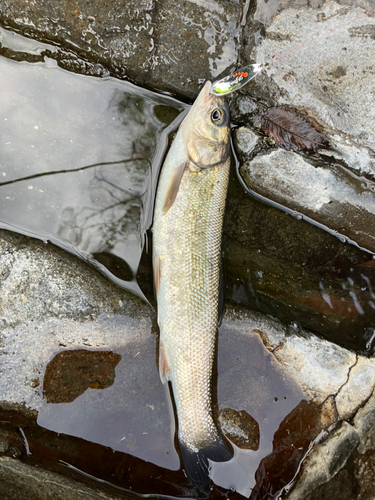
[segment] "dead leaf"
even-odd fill
[[[292,150],[296,152],[302,151],[315,152],[320,149],[332,150],[328,140],[308,123],[304,118],[294,113],[281,108],[269,108],[262,118],[262,128],[263,132],[276,142],[280,146],[287,150]]]

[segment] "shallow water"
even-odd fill
[[[54,243],[92,263],[119,285],[141,295],[135,276],[144,246],[145,232],[152,220],[153,196],[157,173],[152,167],[153,160],[160,155],[167,143],[168,126],[186,106],[170,97],[159,95],[113,78],[97,78],[74,74],[59,68],[55,60],[44,55],[43,62],[16,61],[0,56],[0,132],[2,143],[0,155],[0,226]],[[15,54],[24,58],[45,52],[47,45],[25,38],[1,28],[0,35],[1,44]],[[56,49],[49,47],[51,54]]]
[[[73,350],[65,345],[50,355],[44,367],[45,352],[52,351],[47,345],[40,349],[38,368],[40,384],[34,377],[35,394],[31,398],[37,411],[29,419],[11,411],[0,411],[1,425],[14,435],[23,460],[65,473],[73,472],[83,481],[89,475],[92,484],[101,489],[105,480],[105,488],[118,492],[118,488],[143,494],[160,494],[178,497],[192,495],[180,466],[180,460],[175,447],[174,418],[167,389],[160,380],[156,360],[156,335],[151,335],[152,321],[144,321],[141,331],[133,319],[125,317],[110,320],[104,314],[96,320],[95,332],[89,324],[79,327],[90,345],[105,343],[106,350],[90,347]],[[293,477],[296,471],[296,463],[287,459],[289,474],[279,477],[270,464],[264,465],[270,474],[265,478],[256,478],[259,465],[269,456],[279,461],[275,432],[283,433],[283,426],[291,412],[303,402],[307,404],[301,391],[289,377],[273,355],[267,351],[257,333],[248,328],[248,321],[239,317],[227,317],[219,330],[217,377],[217,409],[220,414],[225,410],[239,415],[242,423],[247,415],[253,418],[259,431],[259,442],[251,449],[241,449],[234,445],[235,457],[230,463],[213,465],[212,476],[216,484],[210,498],[220,498],[227,489],[230,498],[240,498],[239,494],[248,498],[257,482],[260,489],[280,491]],[[297,429],[302,450],[306,450],[311,440],[311,425],[301,418],[293,427]],[[55,322],[54,337],[50,337],[51,325],[45,324],[46,342],[54,343],[56,337],[73,335],[67,325]],[[35,354],[33,336],[26,336],[21,347]],[[26,379],[32,374],[25,372]],[[307,440],[302,436],[307,432]]]

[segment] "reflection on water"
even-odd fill
[[[327,426],[327,424],[324,405],[320,406],[306,400],[302,400],[297,406],[282,422],[274,435],[272,453],[262,460],[256,472],[256,486],[252,492],[251,500],[262,500],[266,498],[277,498],[280,494],[293,480],[301,462],[306,455],[311,445],[314,441]]]
[[[212,477],[217,484],[225,488],[233,488],[244,496],[252,498],[252,489],[257,485],[257,470],[262,462],[268,455],[273,454],[273,438],[287,416],[300,402],[305,397],[300,389],[284,374],[274,356],[266,350],[258,335],[247,328],[246,321],[242,321],[237,318],[235,329],[231,321],[225,320],[219,330],[218,359],[218,399],[219,409],[230,408],[239,412],[244,412],[241,419],[244,428],[249,421],[248,416],[259,425],[251,426],[253,430],[251,436],[255,443],[259,434],[259,446],[254,449],[239,448],[235,445],[235,458],[229,463],[213,464]],[[236,330],[242,328],[246,333],[242,335]],[[290,470],[295,472],[294,466],[290,463]],[[270,476],[268,481],[272,482],[274,477]],[[299,427],[303,437],[303,427]],[[240,444],[238,440],[236,445]]]
[[[141,295],[135,277],[144,244],[144,232],[152,220],[153,198],[153,185],[156,174],[151,168],[158,146],[165,144],[166,139],[161,140],[161,134],[185,106],[177,101],[111,78],[101,79],[72,74],[61,69],[50,59],[37,63],[17,62],[0,56],[0,132],[2,145],[0,153],[0,227],[13,229],[57,244],[94,264],[117,283]],[[9,38],[9,33],[2,29],[0,35],[5,33],[8,47],[19,50],[20,37]],[[38,51],[38,42],[23,40],[22,50]],[[40,44],[39,51],[45,50],[46,44]]]

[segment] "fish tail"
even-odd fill
[[[211,443],[206,447],[195,451],[190,448],[184,443],[180,441],[180,449],[183,467],[186,475],[188,479],[197,492],[204,495],[209,493],[210,485],[210,480],[209,473],[210,469],[209,460],[216,462],[225,462],[231,460],[233,456],[233,452],[229,448],[227,444],[221,436],[219,435],[216,440]]]

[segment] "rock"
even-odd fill
[[[56,319],[56,324],[63,319],[72,319],[83,322],[89,319],[93,320],[102,314],[110,311],[115,314],[129,314],[137,317],[144,316],[149,307],[145,304],[140,305],[132,295],[118,288],[101,275],[95,272],[96,278],[92,280],[93,272],[92,268],[58,248],[5,231],[0,231],[0,245],[2,257],[1,264],[1,282],[0,319],[4,332],[4,327],[12,328],[39,320]],[[63,286],[61,278],[65,277]]]
[[[262,32],[262,38],[249,57],[265,63],[265,72],[233,96],[231,106],[234,118],[249,126],[248,135],[259,135],[256,147],[249,147],[236,130],[235,143],[242,179],[252,195],[299,218],[304,218],[344,240],[348,239],[372,253],[375,249],[373,236],[375,131],[372,120],[368,121],[367,104],[373,102],[370,77],[373,42],[371,34],[375,24],[368,2],[359,4],[328,1],[323,4],[317,2],[304,9],[300,3],[281,2],[258,2],[255,18],[268,24]],[[230,282],[227,291],[235,302],[247,304],[267,313],[277,310],[278,317],[288,322],[294,321],[326,338],[363,354],[372,350],[370,346],[375,324],[375,304],[372,289],[373,276],[364,275],[358,270],[375,266],[371,253],[363,262],[348,266],[351,270],[347,276],[333,276],[338,265],[328,266],[332,270],[320,275],[319,264],[311,268],[305,262],[302,268],[296,253],[292,250],[295,239],[300,246],[309,241],[304,254],[317,256],[323,247],[328,261],[332,240],[300,225],[300,233],[289,236],[284,247],[282,242],[292,224],[287,217],[275,217],[272,231],[263,215],[269,218],[273,212],[249,202],[242,207],[253,205],[251,215],[236,218],[242,226],[243,235],[234,236],[235,244],[226,246]],[[269,107],[281,107],[301,115],[315,128],[329,139],[336,150],[327,155],[303,156],[281,150],[260,137],[261,117]],[[286,279],[285,262],[291,250],[294,269]],[[250,36],[256,28],[246,26],[244,33],[245,38]],[[235,202],[229,201],[229,220],[234,223],[230,211]],[[342,263],[348,256],[335,256]],[[250,234],[253,239],[252,244],[245,238]],[[279,259],[275,257],[279,250],[283,257]],[[314,238],[319,238],[319,245],[314,245]],[[244,50],[240,55],[247,61]],[[267,243],[261,244],[264,234]],[[280,238],[277,248],[276,235]]]
[[[340,500],[357,500],[357,491],[358,491],[353,472],[349,468],[350,459],[349,459],[346,466],[342,469],[329,481],[318,487],[304,497],[304,500],[329,500],[336,497],[339,491],[340,493]],[[366,499],[370,500],[370,498]]]
[[[0,456],[5,454],[8,450],[9,448],[9,444],[7,440],[2,437],[0,437]]]
[[[117,0],[105,3],[98,1],[89,3],[82,1],[64,5],[55,0],[49,0],[39,4],[31,3],[25,5],[21,0],[10,2],[0,1],[0,14],[2,21],[29,36],[52,41],[62,46],[63,56],[56,56],[61,60],[73,59],[70,64],[74,67],[75,61],[69,54],[72,49],[88,62],[87,66],[100,64],[99,75],[109,71],[117,76],[125,77],[142,85],[176,93],[191,98],[195,97],[199,87],[204,80],[217,77],[228,71],[236,63],[240,44],[242,8],[235,2],[217,2],[213,0],[197,2],[176,3],[146,0],[124,4]]]
[[[323,484],[305,497],[306,500],[328,500],[336,497],[338,491],[340,494],[340,499],[345,500],[372,500],[374,496],[374,463],[375,453],[360,455],[354,452],[352,457],[348,461],[345,467],[333,478],[328,482]]]
[[[52,66],[51,58],[59,52],[57,48],[1,29],[2,44],[9,51],[8,58],[24,61],[37,57],[40,64],[22,64],[3,58],[6,93],[4,109],[15,121],[3,120],[4,134],[10,133],[13,152],[5,162],[13,167],[4,168],[3,175],[9,182],[24,175],[24,166],[28,165],[27,173],[36,174],[50,172],[51,164],[63,171],[73,164],[88,170],[62,175],[56,183],[53,176],[37,175],[31,184],[19,182],[6,185],[6,210],[11,224],[56,243],[79,254],[94,263],[116,282],[141,292],[134,279],[143,244],[139,228],[146,228],[151,221],[153,193],[149,192],[150,163],[156,149],[157,134],[185,106],[169,98],[158,96],[114,79],[83,78]],[[371,353],[373,338],[371,282],[374,278],[372,255],[345,246],[308,224],[299,223],[246,197],[240,187],[233,183],[230,189],[226,227],[225,285],[227,299],[279,316],[285,322],[297,321],[304,327],[362,353]],[[270,147],[253,132],[241,127],[235,134],[236,145],[252,155],[266,152]],[[149,300],[153,297],[151,264],[146,253],[137,274],[138,281]],[[125,143],[130,157],[135,151],[145,157],[140,162],[117,165],[118,157],[122,158]],[[260,99],[244,97],[242,113],[252,114],[260,105]],[[137,189],[136,201],[129,198],[127,178],[132,180],[131,190]],[[103,159],[105,149],[105,159],[116,164],[88,169]],[[56,107],[60,109],[59,125],[52,123]],[[253,152],[247,143],[251,138],[258,143]],[[27,304],[28,296],[21,292],[19,301]],[[46,97],[44,86],[47,81],[52,92]],[[19,92],[23,94],[24,106],[18,106]],[[123,224],[107,224],[107,220],[121,220]],[[108,193],[108,181],[114,190]],[[147,190],[146,200],[140,194]],[[31,90],[32,99],[26,98]],[[74,94],[67,89],[75,88]]]
[[[261,138],[250,129],[246,127],[240,127],[234,131],[234,143],[236,147],[236,150],[238,154],[246,156],[251,154]]]
[[[375,280],[372,256],[311,225],[244,196],[242,188],[232,182],[228,203],[225,250],[225,299],[258,309],[264,314],[227,309],[219,332],[217,406],[221,414],[230,409],[232,439],[242,446],[251,434],[262,436],[256,456],[252,450],[237,449],[234,462],[241,465],[246,477],[238,492],[280,494],[295,480],[290,498],[308,498],[333,483],[339,476],[349,488],[352,479],[361,500],[369,500],[374,476],[373,434],[372,430],[374,375],[374,361],[314,336],[313,331],[362,354],[374,353],[373,284]],[[143,494],[164,492],[170,496],[185,496],[187,487],[174,446],[173,417],[166,388],[162,386],[157,373],[154,315],[148,306],[113,286],[93,270],[54,247],[2,232],[0,240],[0,322],[0,416],[1,426],[0,447],[7,456],[25,458],[39,467],[25,466],[4,456],[0,460],[1,487],[9,498],[39,498],[41,490],[49,495],[57,476],[46,475],[45,467],[57,468],[61,461],[113,485],[123,485]],[[288,177],[288,200],[293,203],[296,191],[306,197],[306,181],[300,173],[308,168],[313,181],[318,170],[336,162],[367,178],[352,177],[372,190],[374,135],[371,111],[371,58],[373,19],[349,0],[321,4],[314,0],[308,9],[300,9],[304,1],[275,3],[258,1],[255,19],[271,24],[261,32],[266,36],[253,54],[269,57],[286,53],[301,41],[332,31],[332,51],[318,50],[328,37],[305,46],[307,57],[300,50],[281,58],[231,100],[232,116],[255,129],[242,127],[234,133],[241,163],[275,157],[294,162],[293,178]],[[241,28],[241,6],[234,2],[189,2],[175,9],[163,2],[146,1],[140,4],[63,4],[50,0],[40,3],[0,2],[0,16],[29,35],[53,40],[59,48],[39,44],[33,48],[12,50],[2,42],[2,54],[20,61],[56,64],[88,75],[108,76],[108,72],[190,98],[195,96],[202,79],[219,76],[238,63],[238,52],[245,61],[261,34],[257,23]],[[308,160],[278,151],[258,134],[260,117],[268,106],[295,107],[334,143],[340,154]],[[134,273],[103,251],[96,253],[97,260],[122,272],[123,279],[130,279]],[[86,488],[61,481],[53,497],[66,497],[69,490],[85,499]],[[331,181],[331,170],[324,178],[332,188],[349,185],[347,180]],[[344,202],[359,203],[366,197],[352,191]],[[64,214],[65,231],[75,224],[69,212]],[[89,498],[104,497],[98,488]],[[263,314],[279,315],[284,324]],[[143,272],[151,284],[148,263]],[[292,195],[289,190],[293,179],[297,180]],[[318,211],[313,202],[311,215]]]
[[[59,474],[38,468],[7,457],[0,457],[0,492],[2,500],[40,500],[42,494],[44,498],[52,497],[58,500],[64,500],[68,498],[72,500],[115,500],[122,497],[99,491],[87,485],[73,479],[62,476]]]
[[[358,452],[361,454],[365,454],[369,450],[375,451],[375,430],[374,426],[375,412],[375,393],[372,393],[371,397],[363,407],[359,409],[354,419],[354,425],[358,432],[361,437],[361,441],[358,448]]]
[[[267,155],[257,156],[253,160],[242,163],[240,172],[249,189],[292,210],[307,216],[366,249],[375,252],[375,196],[372,186],[367,186],[359,180],[355,182],[353,176],[336,166],[329,167],[321,162],[308,161],[295,153],[278,149]]]
[[[323,340],[318,339],[306,331],[283,327],[281,323],[257,313],[246,313],[234,310],[226,316],[233,314],[234,323],[226,323],[225,327],[235,343],[239,332],[247,338],[258,334],[276,364],[283,369],[280,375],[288,385],[298,384],[309,403],[303,401],[281,421],[274,435],[272,452],[265,456],[257,470],[254,494],[261,498],[265,495],[280,491],[292,481],[297,470],[294,464],[303,459],[313,441],[319,437],[325,436],[327,444],[332,440],[330,434],[340,418],[336,405],[336,399],[342,415],[349,419],[355,415],[360,405],[356,404],[356,392],[359,400],[363,394],[365,402],[374,387],[374,380],[366,377],[366,373],[372,373],[375,366],[373,360],[357,356],[349,351]],[[348,424],[343,436],[332,434],[333,450],[323,452],[316,460],[321,470],[312,476],[316,479],[303,487],[304,477],[309,477],[310,471],[298,479],[296,485],[302,484],[293,498],[304,498],[305,493],[328,481],[343,467],[357,445],[362,432]],[[248,410],[259,422],[255,407]],[[251,396],[256,401],[261,400],[260,391]],[[233,378],[240,380],[241,374],[233,373]],[[253,357],[260,357],[253,347]],[[261,379],[262,387],[266,387],[265,379]],[[226,347],[225,352],[227,356],[231,349]],[[360,379],[362,383],[361,390],[358,390]],[[330,470],[322,477],[323,471]],[[326,457],[323,465],[321,457]],[[252,386],[246,383],[246,387]]]
[[[354,462],[355,470],[355,476],[357,483],[357,493],[356,500],[372,500],[374,493],[375,471],[375,453],[373,450],[372,452],[368,452],[355,458]]]
[[[2,324],[0,334],[2,361],[0,369],[1,389],[0,400],[15,404],[24,401],[28,407],[38,412],[38,421],[47,428],[62,424],[67,431],[90,438],[90,427],[83,426],[84,401],[87,396],[93,405],[98,405],[98,414],[103,411],[109,415],[117,405],[136,391],[138,371],[143,372],[143,381],[148,390],[143,393],[148,399],[147,403],[156,405],[151,419],[155,423],[169,420],[168,396],[160,382],[155,362],[155,336],[150,334],[153,330],[150,307],[139,299],[118,288],[86,264],[54,247],[3,231],[0,240],[2,259],[1,269],[6,264],[7,272],[1,283],[2,292],[1,315]],[[125,386],[114,385],[116,396],[104,405],[100,401],[102,388],[112,386],[115,378],[129,363],[134,366],[131,377],[123,377]],[[164,438],[154,440],[153,432],[141,436],[136,448],[152,450],[146,443],[149,439],[162,448],[167,461],[179,460],[162,442],[170,434],[166,426]],[[113,446],[125,451],[129,446],[134,452],[134,444],[125,440],[122,428],[118,426],[113,437]],[[146,404],[143,400],[133,403],[124,419],[130,422],[135,419],[137,412],[143,412]],[[63,372],[69,358],[77,357],[79,351],[86,356],[82,359],[70,364],[71,373]],[[65,406],[65,415],[57,403],[62,399],[76,402]],[[54,374],[50,376],[54,359],[58,353],[66,359],[62,364],[56,357]],[[44,383],[36,387],[33,381],[36,377]],[[109,358],[115,362],[106,366],[104,360]],[[122,359],[121,368],[113,368]],[[28,299],[25,303],[21,298],[22,293]],[[161,437],[163,433],[155,428],[155,432]],[[154,400],[159,391],[158,404]],[[76,425],[75,432],[70,426]]]
[[[333,235],[304,220],[300,220],[246,194],[238,182],[233,180],[229,187],[224,233],[224,249],[225,299],[276,316],[287,324],[295,323],[341,345],[367,355],[373,351],[373,336],[375,324],[373,285],[375,278],[372,254],[360,250],[353,245],[345,244]]]
[[[366,10],[366,6],[340,5],[332,0],[316,7],[312,6],[308,9],[286,8],[277,16],[273,18],[259,47],[254,50],[253,57],[267,61],[266,78],[279,88],[279,92],[274,94],[277,105],[291,105],[300,111],[304,110],[309,117],[315,119],[329,135],[336,148],[340,151],[348,167],[373,178],[375,174],[375,165],[372,155],[375,145],[375,131],[372,111],[373,107],[367,105],[375,100],[372,91],[372,78],[371,74],[373,43],[371,36],[375,21],[371,15],[365,15],[372,9]]]
[[[307,398],[317,404],[323,404],[333,397],[339,418],[351,419],[360,407],[371,395],[375,387],[375,359],[357,355],[339,346],[319,338],[305,330],[286,327],[272,319],[267,320],[260,314],[254,312],[250,314],[242,312],[237,315],[236,330],[242,331],[244,335],[259,335],[265,347],[281,365],[286,368],[287,377],[292,378],[301,389]],[[328,418],[329,423],[327,427],[333,422]]]
[[[228,438],[238,447],[244,449],[250,449],[256,451],[259,447],[259,441],[260,437],[259,432],[259,425],[246,411],[237,411],[227,408],[220,409],[219,420],[221,429]]]
[[[353,365],[348,376],[348,380],[345,385],[341,388],[339,393],[336,398],[336,403],[338,412],[341,418],[344,419],[350,418],[357,409],[370,397],[373,392],[370,388],[375,386],[375,364],[370,360],[358,357],[356,364]]]
[[[92,352],[86,349],[72,350],[64,351],[56,355],[48,364],[44,375],[43,390],[47,403],[69,403],[73,401],[88,389],[104,389],[109,386],[113,385],[115,377],[115,368],[121,360],[121,355],[107,351]]]
[[[48,457],[47,465],[55,471],[60,460],[111,483],[114,468],[119,471],[116,482],[141,493],[167,489],[174,494],[186,485],[174,445],[173,431],[174,425],[167,393],[159,378],[155,361],[156,348],[150,308],[138,299],[118,289],[94,270],[61,250],[4,231],[1,236],[2,258],[7,265],[1,285],[10,297],[16,298],[23,294],[29,300],[16,302],[21,315],[16,322],[13,301],[4,301],[2,313],[1,341],[2,363],[0,374],[0,421],[7,422],[9,447],[6,454],[14,457],[28,455],[28,460],[41,466],[40,457]],[[223,431],[228,421],[232,423],[227,435],[241,446],[253,440],[253,449],[261,434],[256,464],[247,454],[252,450],[238,449],[236,461],[246,473],[245,485],[236,486],[237,491],[280,489],[290,482],[314,439],[323,431],[329,430],[338,418],[335,402],[338,393],[350,383],[351,366],[356,363],[356,355],[301,329],[297,330],[258,313],[228,308],[219,330],[217,405],[222,415],[230,412],[230,418],[224,419]],[[348,416],[355,411],[352,399],[343,398],[341,406]],[[66,292],[76,301],[77,316],[66,306]],[[22,281],[23,264],[27,260],[30,280]],[[87,302],[91,304],[93,314],[82,317]],[[362,380],[368,389],[359,393],[366,397],[373,380]],[[130,467],[135,469],[130,479],[121,474]],[[359,357],[364,368],[370,366],[373,361]],[[355,391],[358,386],[358,375],[352,367]],[[144,483],[145,474],[153,478],[151,482]],[[44,290],[43,296],[33,284]],[[255,473],[257,484],[251,483]],[[7,477],[4,484],[14,480]]]
[[[297,482],[287,497],[290,500],[295,500],[303,498],[312,491],[336,475],[345,464],[348,458],[359,443],[359,436],[353,427],[344,421],[339,428],[335,430],[327,441],[316,444],[305,461],[302,468],[301,474]]]
[[[294,335],[273,339],[267,335],[267,341],[271,344],[273,353],[280,363],[287,365],[293,360],[293,362],[288,371],[294,375],[309,396],[311,398],[318,403],[325,401],[329,396],[337,394],[340,389],[347,381],[350,368],[356,363],[356,355],[333,344],[310,335],[306,337]]]
[[[317,438],[327,424],[332,425],[336,418],[335,412],[332,413],[332,401],[328,401],[326,405],[321,406],[314,403],[303,400],[297,406],[281,423],[274,435],[272,453],[265,457],[261,462],[256,473],[256,478],[257,482],[253,492],[254,498],[265,498],[280,495],[284,490],[293,480],[298,472],[297,463],[301,463],[304,459],[311,445]]]
[[[374,395],[372,395],[365,405],[359,409],[354,418],[353,422],[360,438],[360,442],[356,450],[351,454],[346,465],[340,471],[340,472],[329,481],[314,489],[311,493],[306,496],[306,500],[328,500],[336,495],[336,491],[341,491],[343,500],[373,500],[374,482],[375,446],[374,419],[375,414],[374,405]]]

